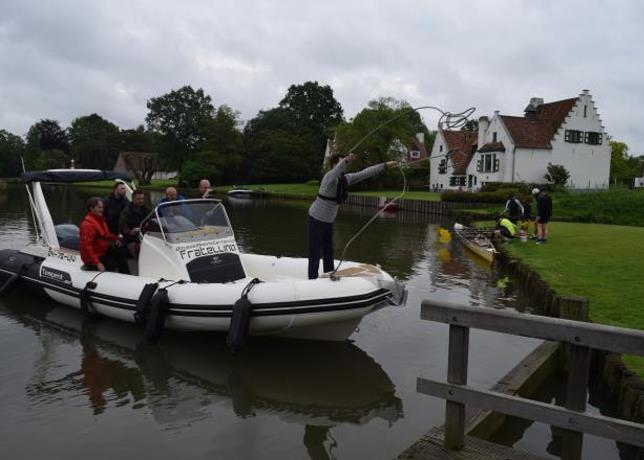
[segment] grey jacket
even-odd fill
[[[339,206],[337,202],[323,199],[317,197],[309,209],[309,215],[320,222],[333,223],[336,217]],[[329,197],[335,197],[337,189],[338,180],[347,167],[346,159],[341,159],[332,170],[326,173],[321,182],[318,194]],[[350,173],[345,175],[348,185],[350,186],[375,175],[381,172],[385,169],[385,163],[381,163],[364,169],[355,173]]]

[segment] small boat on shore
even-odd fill
[[[228,191],[227,195],[231,197],[244,198],[251,198],[256,197],[260,195],[260,191],[246,188],[236,188]]]
[[[79,232],[74,224],[55,225],[45,200],[40,182],[61,183],[130,179],[125,175],[109,171],[77,170],[28,171],[23,175],[34,220],[37,241],[20,250],[0,249],[0,295],[8,293],[13,287],[34,290],[58,302],[79,309],[86,314],[97,314],[128,322],[140,322],[154,336],[164,328],[187,331],[236,331],[244,335],[266,335],[307,339],[344,341],[354,332],[363,316],[396,297],[402,299],[403,291],[397,281],[379,267],[346,261],[333,278],[324,276],[309,281],[307,274],[308,259],[241,253],[223,203],[215,199],[193,199],[160,203],[141,223],[139,258],[131,261],[133,274],[91,271],[84,266],[78,250]],[[238,304],[246,309],[241,330],[232,325],[240,310]]]
[[[489,231],[480,230],[463,225],[459,223],[455,223],[452,230],[454,237],[469,250],[478,256],[491,263],[493,262],[495,256],[498,252],[489,237],[490,233]]]

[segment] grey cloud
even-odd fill
[[[489,115],[495,110],[518,115],[532,95],[554,100],[576,96],[582,88],[591,89],[610,135],[629,144],[634,153],[644,153],[644,136],[635,121],[642,118],[644,96],[640,82],[644,64],[639,58],[644,8],[638,1],[595,2],[591,8],[583,1],[476,1],[428,2],[420,0],[399,2],[342,1],[314,2],[290,1],[210,1],[178,2],[142,0],[104,2],[81,0],[58,1],[49,5],[33,0],[4,0],[0,22],[0,127],[23,135],[31,124],[46,116],[68,124],[74,117],[96,112],[125,128],[144,122],[146,100],[186,84],[204,88],[217,104],[227,104],[249,119],[260,110],[276,106],[289,85],[312,79],[331,86],[349,118],[374,98],[392,96],[415,105],[434,104],[453,111],[477,105],[477,115]],[[435,116],[422,114],[429,125],[434,126]]]

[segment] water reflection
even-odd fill
[[[25,391],[33,404],[46,405],[60,399],[76,399],[83,394],[94,415],[99,416],[117,407],[147,408],[158,424],[180,426],[209,417],[223,404],[239,418],[272,415],[304,426],[302,442],[312,458],[329,458],[329,449],[335,444],[329,430],[339,424],[364,424],[375,418],[383,419],[391,425],[403,416],[402,401],[396,396],[394,385],[381,366],[363,351],[351,343],[325,343],[253,339],[240,354],[233,356],[223,347],[223,336],[215,334],[169,334],[159,346],[141,342],[142,332],[132,326],[108,320],[84,319],[74,311],[62,306],[43,308],[39,302],[27,302],[19,307],[12,304],[6,307],[9,316],[38,334],[41,350],[32,378]],[[58,375],[57,348],[64,345],[80,346],[81,356],[65,375]]]

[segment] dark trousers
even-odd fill
[[[119,248],[115,247],[110,247],[108,251],[105,255],[99,257],[99,259],[105,267],[106,271],[115,272],[119,272],[125,274],[129,274],[129,268],[127,264],[127,249],[123,246]],[[97,270],[97,266],[85,264],[85,269],[90,270]]]
[[[314,279],[318,278],[319,265],[321,254],[323,259],[323,269],[324,273],[333,271],[334,267],[333,251],[333,224],[319,221],[310,216],[308,218],[309,259],[308,266],[308,279]]]

